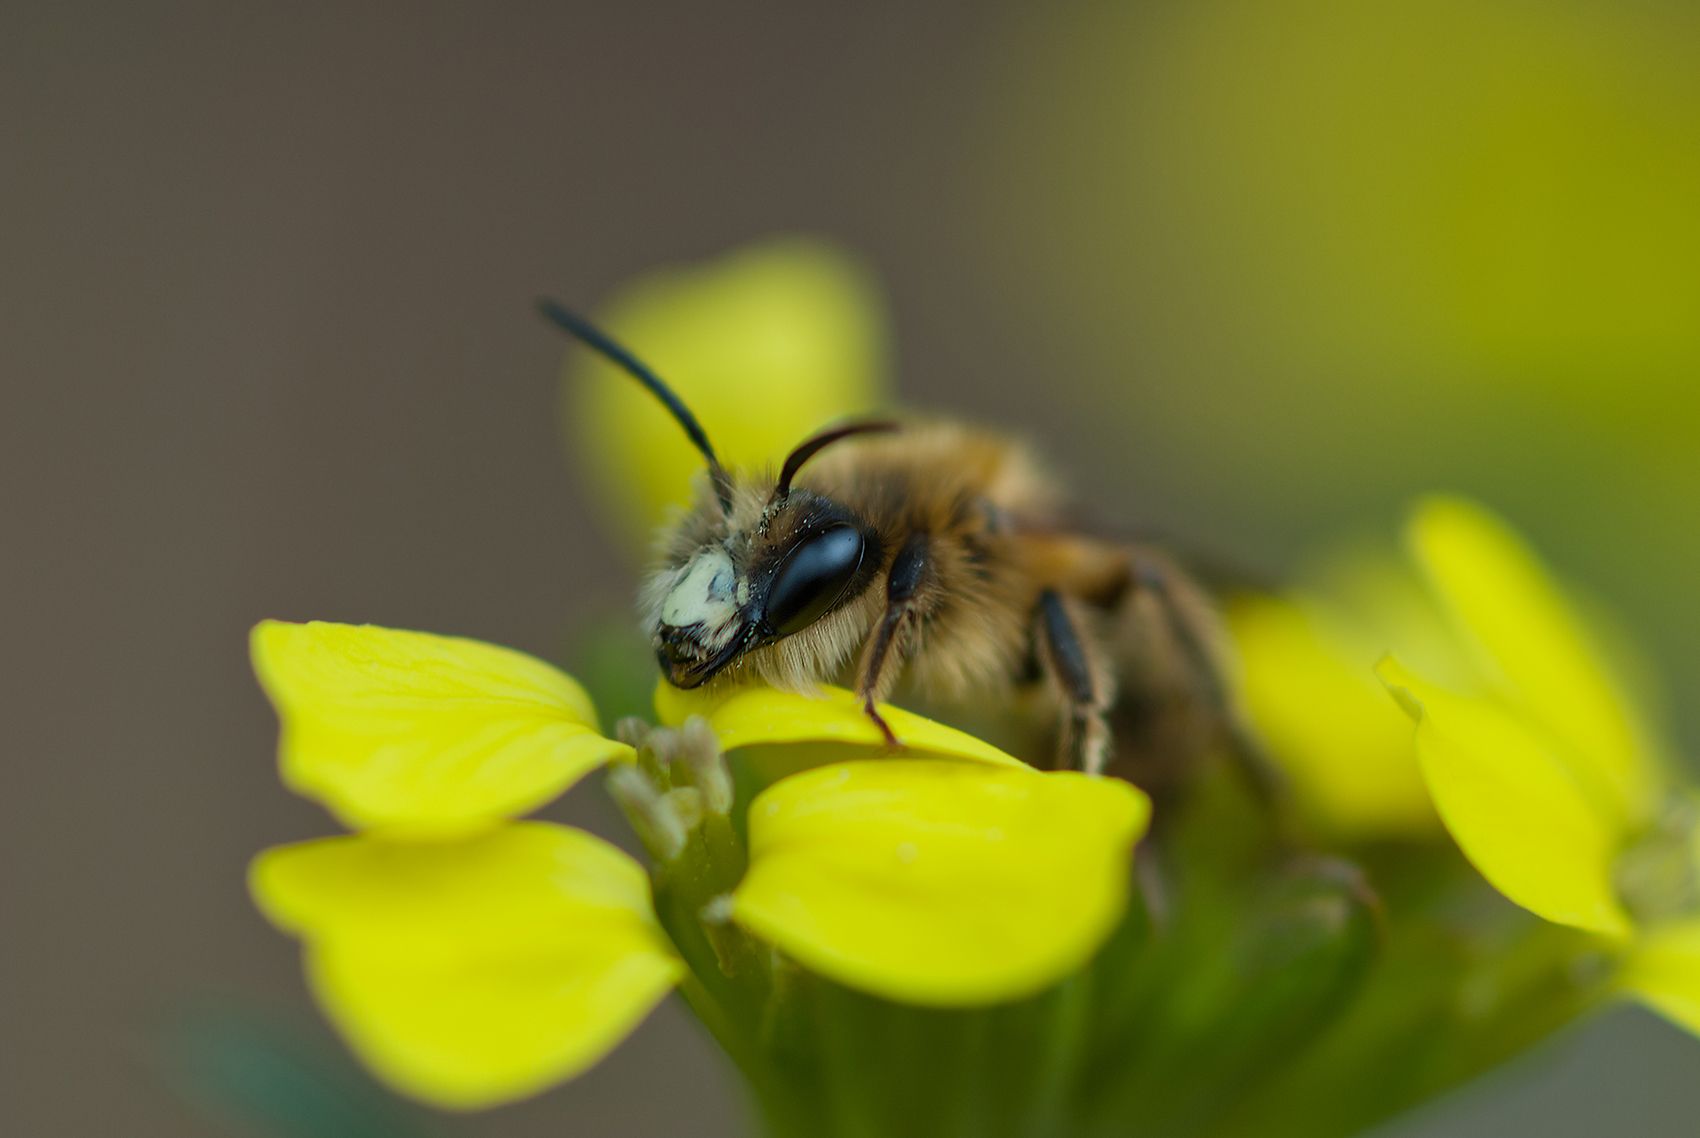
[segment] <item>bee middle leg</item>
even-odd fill
[[[1042,591],[1036,610],[1036,639],[1042,668],[1056,681],[1064,704],[1059,740],[1059,766],[1099,775],[1106,765],[1111,750],[1111,734],[1107,720],[1111,688],[1101,654],[1072,605],[1055,590]]]
[[[897,553],[888,574],[886,607],[864,648],[859,666],[858,691],[865,713],[881,731],[890,747],[899,747],[899,740],[877,708],[877,704],[895,681],[901,665],[902,640],[906,625],[914,625],[925,612],[925,587],[933,573],[928,534],[917,532],[911,535]]]

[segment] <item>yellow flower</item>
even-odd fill
[[[522,1097],[591,1065],[625,1036],[672,987],[684,970],[651,912],[647,877],[639,864],[597,838],[565,827],[504,822],[553,798],[600,764],[631,759],[632,748],[599,735],[591,703],[575,681],[530,656],[478,642],[367,626],[264,621],[250,641],[256,672],[280,714],[280,768],[285,783],[367,833],[273,848],[255,860],[249,882],[259,907],[275,924],[303,939],[311,986],[328,1015],[371,1068],[401,1090],[447,1107],[470,1108]]]
[[[825,684],[817,694],[808,695],[755,686],[679,689],[663,681],[657,684],[653,702],[660,722],[678,727],[695,715],[707,719],[724,750],[798,743],[849,745],[883,749],[885,738],[866,713],[858,697],[846,690]],[[908,751],[1031,770],[1027,764],[970,735],[903,710],[881,704],[881,714]]]
[[[864,269],[831,246],[797,237],[750,246],[705,266],[659,271],[630,285],[600,311],[597,320],[659,372],[700,420],[727,466],[735,468],[777,463],[797,442],[831,420],[880,407],[888,398],[884,313]],[[655,400],[601,358],[574,349],[564,383],[567,434],[613,523],[642,548],[670,508],[687,504],[702,462]]]
[[[1387,698],[1373,671],[1374,663],[1393,646],[1449,678],[1459,673],[1458,652],[1444,633],[1438,610],[1411,571],[1377,549],[1351,549],[1308,576],[1313,584],[1290,596],[1250,595],[1233,599],[1225,609],[1241,663],[1241,694],[1247,711],[1266,747],[1287,775],[1299,803],[1323,830],[1345,838],[1428,837],[1439,833],[1439,824],[1411,754],[1409,722]]]
[[[648,878],[636,861],[588,833],[546,823],[515,823],[470,838],[428,843],[396,841],[372,835],[338,837],[271,849],[256,859],[251,872],[251,892],[270,921],[304,940],[307,974],[318,1000],[358,1054],[394,1087],[448,1108],[475,1108],[523,1097],[582,1071],[615,1047],[682,978],[685,969],[652,915]]]
[[[1133,849],[1149,818],[1149,801],[1141,791],[1119,780],[1036,770],[976,738],[898,709],[881,709],[908,754],[931,754],[939,759],[880,759],[834,763],[784,778],[755,798],[749,810],[750,868],[731,898],[733,919],[823,976],[901,1002],[939,1006],[987,1004],[1022,997],[1052,985],[1081,966],[1108,935],[1126,906]],[[828,686],[816,698],[758,687],[714,695],[659,686],[656,705],[664,723],[702,714],[727,750],[783,744],[853,744],[877,750],[885,744],[852,692]]]
[[[1146,797],[1126,783],[1068,772],[1047,773],[936,761],[870,760],[827,766],[787,778],[756,798],[750,810],[750,869],[733,895],[733,919],[815,971],[850,986],[906,1003],[953,1006],[996,1003],[1042,991],[1085,964],[1123,916],[1133,849],[1149,815]]]
[[[1482,691],[1461,694],[1421,677],[1395,659],[1381,664],[1382,678],[1417,724],[1417,761],[1439,814],[1461,849],[1488,881],[1514,902],[1549,921],[1599,934],[1619,958],[1618,986],[1700,1034],[1700,876],[1692,802],[1671,780],[1659,744],[1606,661],[1608,655],[1576,607],[1521,540],[1485,509],[1457,499],[1435,499],[1419,506],[1408,533],[1418,564],[1487,682]]]
[[[557,796],[597,766],[632,753],[630,747],[601,737],[589,698],[575,680],[521,653],[469,640],[364,626],[266,621],[254,628],[251,647],[256,672],[278,712],[281,725],[280,763],[283,782],[299,793],[322,800],[349,827],[440,834],[463,832],[529,811]]]
[[[311,985],[327,1014],[373,1069],[403,1091],[451,1108],[479,1107],[532,1093],[596,1063],[678,983],[693,986],[692,1003],[736,998],[738,989],[688,947],[736,928],[831,980],[900,1001],[946,1007],[1014,1000],[1052,985],[1080,967],[1106,938],[1126,906],[1132,851],[1149,813],[1145,796],[1124,782],[1037,771],[972,737],[891,707],[881,710],[908,745],[901,757],[876,757],[884,743],[851,694],[831,688],[816,700],[761,688],[687,694],[662,686],[657,701],[662,718],[708,735],[717,748],[669,787],[670,769],[596,733],[594,711],[574,681],[531,657],[476,642],[371,627],[265,622],[252,639],[256,668],[281,715],[285,781],[369,832],[271,849],[254,861],[250,888],[272,922],[303,940]],[[509,821],[609,761],[645,787],[646,807],[678,837],[653,871],[668,893],[659,918],[645,869],[601,839],[560,825]],[[730,791],[720,752],[787,746],[855,756],[781,779],[749,804],[747,870],[740,855],[724,895],[691,897],[689,886],[714,879],[727,865],[672,863],[708,858],[708,843],[690,838],[713,817],[733,832],[714,786]]]

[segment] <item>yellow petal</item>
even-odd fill
[[[1488,700],[1461,697],[1429,684],[1388,658],[1377,669],[1392,694],[1417,722],[1417,753],[1422,773],[1442,819],[1467,858],[1493,886],[1515,903],[1552,922],[1615,936],[1626,935],[1631,927],[1611,884],[1618,835],[1597,801],[1590,799],[1538,733]]]
[[[1528,546],[1500,520],[1473,502],[1439,497],[1422,503],[1411,518],[1408,535],[1414,554],[1463,635],[1476,646],[1490,672],[1501,677],[1562,749],[1562,756],[1585,787],[1598,791],[1623,832],[1645,823],[1656,809],[1659,777],[1651,758],[1652,748],[1626,694],[1608,670],[1608,654],[1591,633],[1578,610]]]
[[[885,738],[863,710],[860,700],[848,690],[824,685],[816,695],[806,695],[759,685],[731,686],[682,690],[663,681],[658,684],[654,698],[657,715],[664,724],[677,727],[693,714],[704,717],[713,727],[725,751],[760,745],[805,743],[848,744],[884,749]],[[906,753],[924,754],[1027,769],[1027,764],[969,734],[887,704],[877,706]]]
[[[750,867],[734,896],[734,919],[814,971],[844,984],[894,1000],[936,1006],[978,1005],[1014,999],[1042,990],[1084,965],[1125,911],[1134,846],[1146,823],[1150,805],[1142,793],[1120,780],[928,760],[866,760],[821,767],[783,780],[754,799],[749,813]]]
[[[369,1067],[399,1090],[442,1106],[463,1109],[492,1105],[532,1094],[591,1066],[623,1039],[680,978],[684,971],[652,917],[648,882],[640,866],[614,847],[586,833],[544,823],[517,823],[459,841],[397,842],[370,835],[339,837],[268,850],[251,867],[250,886],[259,907],[277,926],[303,939],[310,982],[326,1013]]]
[[[1241,664],[1241,691],[1246,711],[1275,759],[1289,775],[1298,796],[1329,830],[1348,836],[1425,835],[1438,833],[1437,819],[1412,750],[1410,724],[1377,683],[1372,668],[1378,651],[1363,649],[1338,636],[1313,609],[1270,596],[1237,599],[1225,610]]]
[[[1650,931],[1639,939],[1625,960],[1617,981],[1624,992],[1636,998],[1692,1034],[1700,1035],[1700,918],[1693,918]]]
[[[750,246],[709,264],[658,271],[630,285],[598,314],[599,322],[662,376],[700,420],[723,461],[732,468],[776,465],[801,439],[832,420],[875,409],[887,401],[885,322],[875,287],[862,268],[830,245],[788,237]],[[587,352],[574,350],[565,379],[568,437],[613,522],[642,549],[670,507],[688,504],[692,479],[703,470],[703,462],[672,419],[628,377]]]
[[[266,621],[254,628],[251,651],[257,673],[281,720],[280,765],[286,785],[323,803],[353,828],[387,828],[421,837],[458,834],[541,806],[599,765],[631,753],[629,748],[598,735],[593,707],[576,681],[525,654],[469,640],[364,626]]]

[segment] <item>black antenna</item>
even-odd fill
[[[657,398],[683,429],[693,444],[706,459],[714,491],[723,509],[731,513],[731,479],[717,457],[705,432],[693,414],[657,374],[629,351],[587,320],[550,298],[539,298],[538,309],[545,318],[628,373]]]
[[[789,494],[791,482],[802,466],[824,448],[845,438],[860,434],[893,432],[901,428],[899,423],[887,420],[855,422],[823,431],[807,439],[792,450],[785,460],[773,494],[773,501],[781,501]]]

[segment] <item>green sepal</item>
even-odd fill
[[[1247,893],[1234,890],[1212,896],[1200,885],[1179,900],[1188,910],[1167,932],[1169,943],[1156,970],[1160,997],[1149,1004],[1135,1037],[1104,1041],[1096,1060],[1090,1116],[1107,1133],[1136,1131],[1142,1135],[1175,1136],[1216,1133],[1237,1108],[1333,1024],[1355,996],[1377,957],[1383,940],[1378,900],[1355,865],[1336,859],[1309,858],[1259,879]]]

